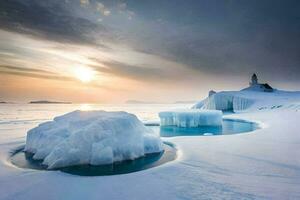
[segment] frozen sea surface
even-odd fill
[[[175,144],[179,154],[176,160],[157,167],[129,174],[111,176],[91,177],[85,177],[75,176],[57,171],[43,171],[18,168],[11,164],[9,160],[12,151],[25,144],[26,131],[40,123],[51,119],[55,116],[79,109],[92,109],[114,111],[122,110],[136,114],[143,121],[158,121],[157,113],[164,110],[192,107],[189,105],[152,105],[67,105],[0,105],[0,199],[10,200],[55,199],[133,199],[203,199],[300,199],[300,120],[300,103],[295,101],[272,110],[273,105],[268,103],[268,108],[253,112],[236,114],[231,114],[225,117],[243,119],[263,123],[264,127],[248,134],[224,135],[209,137],[180,137],[164,138],[164,140]]]

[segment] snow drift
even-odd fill
[[[33,159],[42,159],[44,164],[50,169],[74,165],[85,164],[97,165],[110,164],[117,161],[130,160],[143,156],[149,153],[161,152],[164,148],[161,139],[139,121],[135,115],[124,112],[87,111],[75,111],[56,118],[52,121],[40,124],[39,126],[28,131],[27,136],[25,151],[34,154]]]
[[[221,126],[222,124],[222,113],[221,111],[213,110],[200,110],[190,109],[187,109],[183,110],[169,111],[161,112],[159,113],[160,121],[161,126],[169,126],[188,127],[211,126]]]

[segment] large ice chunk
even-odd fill
[[[213,110],[201,110],[191,109],[187,109],[185,110],[181,110],[169,111],[161,112],[159,113],[160,121],[161,126],[168,126],[189,127],[210,126],[221,126],[222,124],[222,113],[221,111]]]
[[[40,124],[39,126],[28,131],[25,151],[30,152],[34,154],[33,159],[43,159],[43,164],[47,165],[49,169],[74,165],[85,164],[99,165],[110,164],[117,161],[130,160],[143,156],[148,153],[159,152],[163,150],[163,144],[159,136],[154,134],[151,130],[146,127],[139,121],[135,115],[124,112],[87,111],[86,111],[76,111],[54,118],[53,121]]]

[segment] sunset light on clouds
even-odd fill
[[[300,33],[300,0],[0,0],[0,200],[83,200],[115,199],[120,200],[172,200],[233,199],[300,199]]]
[[[279,3],[274,3],[271,10],[264,10],[263,3],[259,6],[249,1],[246,5],[234,4],[226,1],[218,3],[214,1],[204,1],[196,6],[186,2],[171,3],[170,1],[156,1],[99,1],[93,0],[44,1],[14,0],[0,2],[0,64],[1,98],[9,100],[26,101],[35,98],[66,100],[74,102],[123,102],[129,99],[137,99],[164,102],[171,102],[183,93],[186,100],[193,100],[206,95],[209,89],[221,90],[225,88],[240,89],[237,85],[242,85],[252,72],[262,73],[262,78],[287,89],[293,89],[299,82],[298,76],[299,72],[299,46],[297,46],[299,30],[292,24],[282,24],[271,23],[274,18],[280,21],[294,20],[294,3],[286,4],[282,15],[276,15],[282,8]],[[207,12],[206,8],[214,7],[214,12]],[[179,18],[177,14],[181,11],[186,13]],[[255,18],[251,15],[254,10],[258,13]],[[271,69],[276,69],[276,73],[269,74]],[[75,95],[74,91],[84,96]],[[266,16],[263,21],[262,12]],[[284,33],[289,37],[281,37]],[[289,82],[283,82],[288,77]]]

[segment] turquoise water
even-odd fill
[[[130,173],[147,169],[164,164],[164,163],[169,162],[176,159],[176,150],[171,144],[167,143],[164,146],[164,151],[160,153],[147,154],[146,156],[133,160],[128,160],[108,165],[95,166],[89,165],[82,165],[66,167],[57,169],[58,170],[69,174],[83,176],[96,176],[113,175]],[[43,165],[41,160],[33,160],[33,154],[29,154],[24,152],[22,148],[13,153],[11,157],[11,162],[15,165],[21,168],[33,169],[38,170],[47,170],[47,166]]]
[[[156,132],[160,134],[161,137],[187,136],[197,136],[218,135],[225,135],[243,133],[253,131],[260,127],[255,123],[242,120],[228,119],[224,119],[222,123],[222,126],[206,126],[194,128],[185,128],[173,126],[162,126],[151,124],[153,125],[146,125],[150,128]]]

